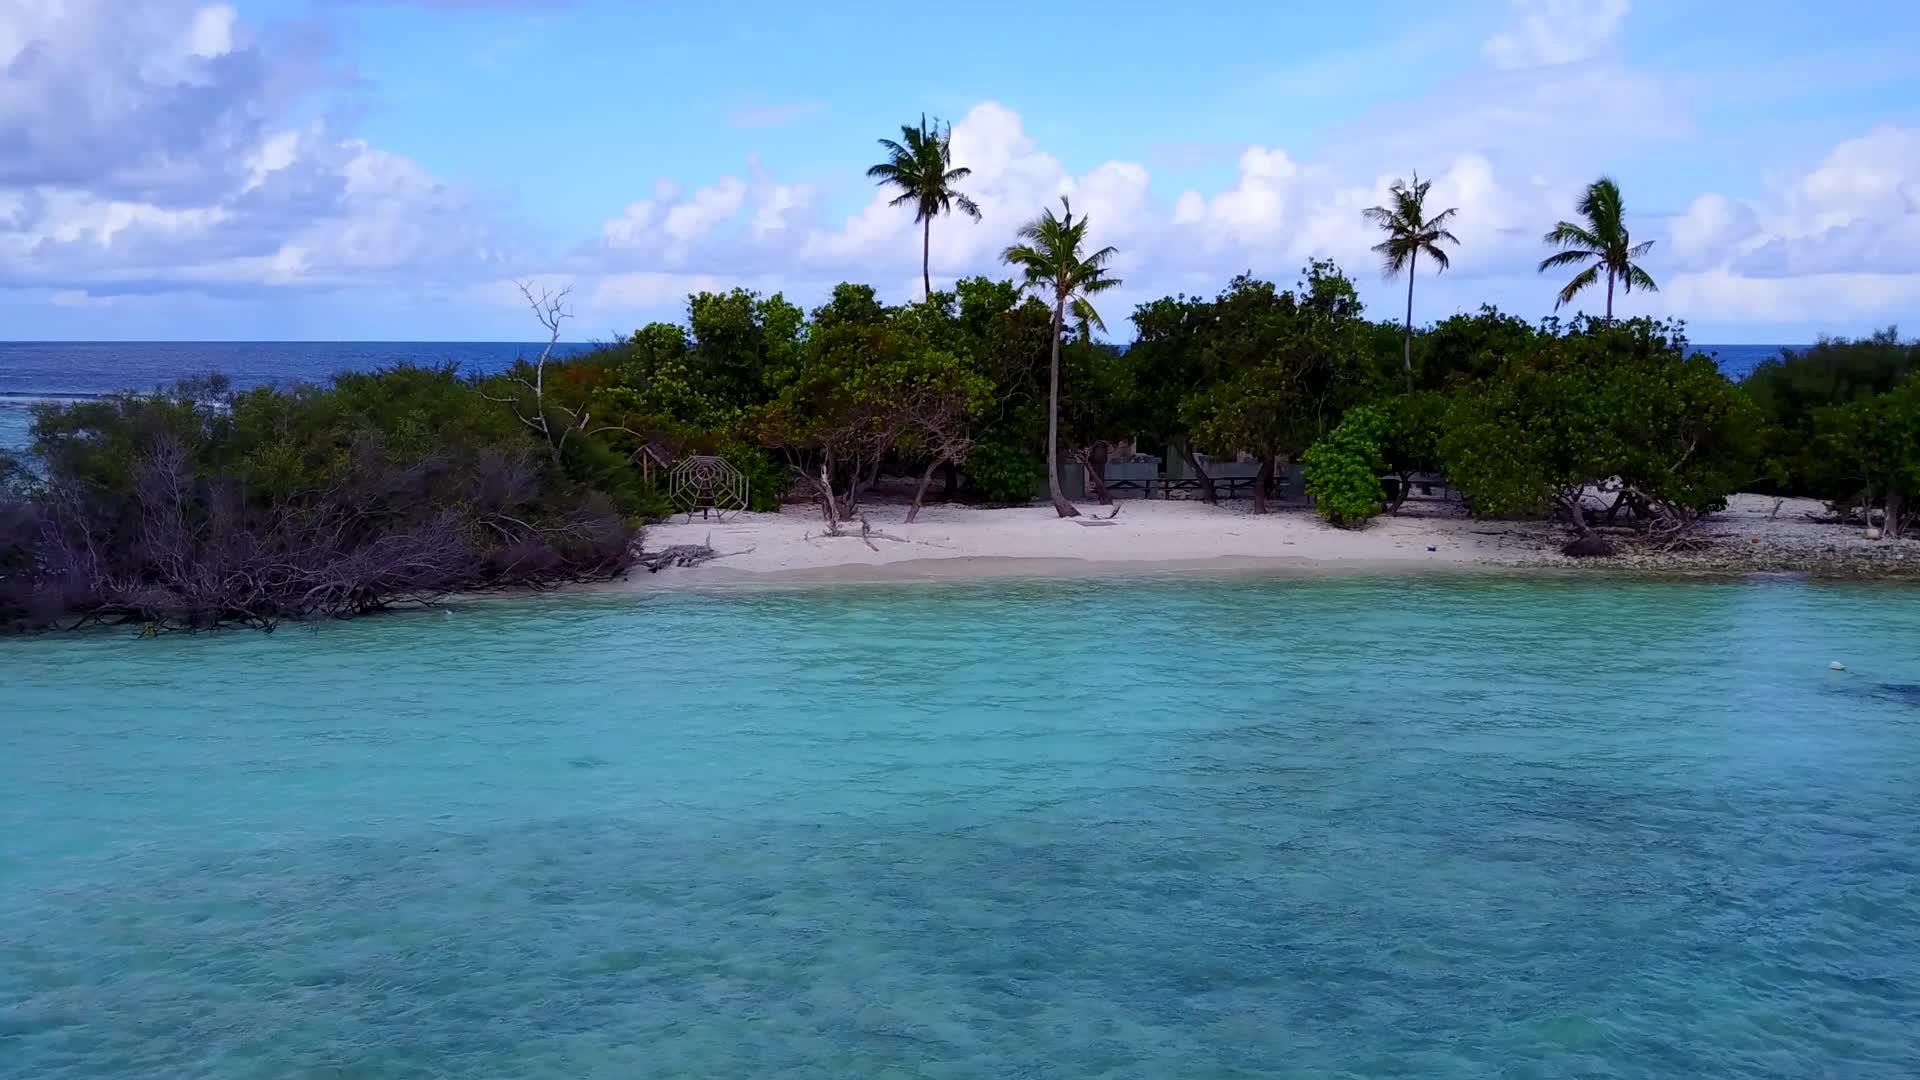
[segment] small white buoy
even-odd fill
[[[1837,660],[1829,662],[1829,669],[1833,671],[1842,672],[1848,670],[1845,664]]]

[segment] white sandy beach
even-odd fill
[[[1566,537],[1543,522],[1478,521],[1445,504],[1415,503],[1360,530],[1333,529],[1300,504],[1288,504],[1267,515],[1253,516],[1247,503],[1133,500],[1120,503],[1117,518],[1107,519],[1113,508],[1083,504],[1081,518],[1059,519],[1047,505],[990,509],[945,504],[924,507],[916,523],[906,524],[904,505],[879,504],[861,510],[874,532],[891,538],[860,539],[858,522],[846,536],[827,537],[817,508],[798,504],[776,514],[681,515],[646,529],[646,548],[655,551],[677,544],[710,544],[722,557],[704,566],[635,574],[663,585],[732,582],[897,580],[966,577],[1247,571],[1286,574],[1446,571],[1577,565],[1557,552]],[[1868,542],[1857,528],[1818,524],[1805,516],[1821,510],[1813,500],[1788,500],[1776,509],[1773,498],[1743,495],[1697,530],[1710,549],[1671,560],[1636,554],[1584,565],[1647,569],[1816,569],[1814,563],[1836,559],[1920,567],[1920,542]]]

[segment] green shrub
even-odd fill
[[[727,461],[744,474],[748,483],[748,509],[757,512],[778,512],[782,498],[790,486],[792,474],[791,469],[777,461],[767,452],[743,442],[734,442],[719,447],[715,454]]]
[[[967,474],[981,499],[992,504],[1017,505],[1031,502],[1045,477],[1045,465],[1037,454],[1003,444],[987,443],[976,447],[968,458],[965,466]]]
[[[1387,466],[1379,449],[1387,421],[1375,407],[1363,406],[1348,410],[1340,425],[1312,445],[1303,456],[1306,492],[1315,500],[1317,512],[1338,527],[1356,527],[1382,511],[1386,495],[1378,477]]]

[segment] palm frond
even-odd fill
[[[1655,241],[1649,240],[1629,248],[1625,253],[1630,260],[1644,256],[1654,245]]]
[[[962,212],[966,214],[976,221],[981,220],[982,214],[977,204],[969,197],[963,194],[955,193],[953,198],[954,204],[958,206]]]
[[[1458,246],[1461,242],[1451,232],[1444,229],[1436,229],[1431,234],[1429,243],[1434,243],[1442,241]]]
[[[1590,260],[1599,260],[1603,258],[1599,251],[1573,249],[1556,253],[1541,261],[1538,268],[1539,272],[1566,266],[1584,263]]]
[[[1430,230],[1443,230],[1446,223],[1456,216],[1459,208],[1449,208],[1426,220],[1424,224]]]
[[[1094,268],[1101,268],[1117,255],[1117,249],[1110,245],[1083,257],[1080,261],[1083,265]],[[1082,224],[1086,221],[1083,217]]]
[[[1371,250],[1383,256],[1383,276],[1390,278],[1397,276],[1405,268],[1412,250],[1401,237],[1395,236],[1373,246]]]
[[[1594,284],[1599,280],[1600,266],[1596,263],[1574,277],[1559,293],[1556,301],[1555,310],[1558,311],[1561,306],[1571,302],[1580,291]]]
[[[1107,332],[1107,327],[1099,314],[1085,298],[1075,298],[1071,306],[1074,317],[1083,324],[1096,327],[1103,333]]]
[[[1560,221],[1548,232],[1543,236],[1542,242],[1548,245],[1569,249],[1582,248],[1592,252],[1604,249],[1607,245],[1605,240],[1590,229],[1565,221]]]
[[[1450,267],[1450,260],[1444,250],[1432,244],[1424,244],[1421,249],[1436,265],[1438,272],[1443,272]]]
[[[1640,267],[1636,265],[1630,265],[1625,272],[1626,289],[1630,292],[1633,288],[1638,288],[1644,291],[1657,293],[1659,289],[1653,279]]]

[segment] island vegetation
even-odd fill
[[[526,290],[549,347],[496,375],[416,366],[338,375],[326,386],[234,388],[215,375],[146,393],[38,407],[27,454],[0,460],[0,626],[35,627],[127,622],[155,632],[357,615],[470,590],[543,587],[622,574],[634,564],[641,525],[667,512],[658,469],[689,454],[721,456],[746,474],[751,508],[768,511],[796,494],[815,502],[830,533],[856,519],[884,475],[912,480],[912,516],[929,496],[1001,506],[1047,496],[1061,517],[1078,513],[1061,488],[1063,468],[1085,470],[1092,498],[1107,502],[1101,467],[1117,445],[1185,462],[1214,502],[1209,462],[1241,456],[1258,464],[1252,510],[1265,513],[1276,467],[1299,461],[1319,515],[1348,529],[1397,510],[1416,476],[1442,475],[1476,516],[1555,516],[1586,553],[1608,550],[1597,529],[1675,544],[1738,490],[1818,496],[1834,514],[1892,540],[1911,534],[1920,510],[1920,348],[1891,331],[1778,356],[1736,383],[1688,344],[1681,323],[1612,317],[1614,289],[1653,291],[1648,244],[1630,241],[1618,185],[1602,178],[1547,236],[1543,273],[1579,265],[1555,306],[1604,285],[1605,314],[1530,322],[1490,307],[1420,326],[1413,316],[1413,274],[1422,264],[1445,270],[1455,211],[1427,209],[1428,182],[1413,177],[1365,214],[1381,228],[1384,269],[1409,278],[1403,317],[1370,321],[1348,273],[1330,261],[1311,261],[1288,286],[1244,273],[1212,296],[1169,295],[1134,308],[1129,345],[1111,344],[1093,298],[1113,287],[1112,248],[1091,250],[1087,217],[1043,207],[1003,255],[1010,277],[974,276],[895,305],[867,285],[844,283],[809,312],[785,297],[737,289],[690,295],[683,322],[657,322],[578,354],[558,356],[567,296]],[[955,209],[978,219],[943,125],[921,121],[871,171],[921,223],[924,271],[932,219]]]

